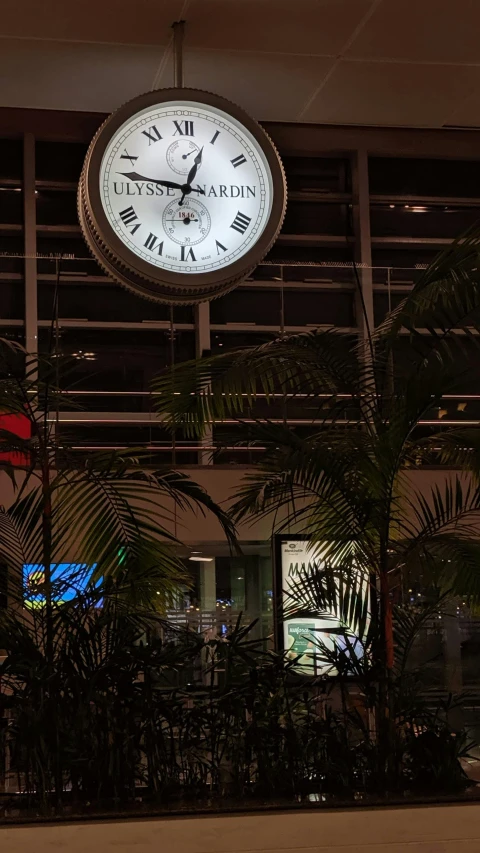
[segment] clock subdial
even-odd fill
[[[193,159],[199,151],[199,147],[192,141],[188,139],[180,139],[171,143],[168,148],[166,154],[166,158],[169,165],[177,174],[184,175],[188,174],[192,165]]]
[[[186,198],[181,209],[177,200],[170,202],[164,210],[162,220],[164,231],[173,241],[181,245],[194,245],[203,241],[209,235],[211,224],[210,214],[204,204],[193,198]]]

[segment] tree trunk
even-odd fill
[[[379,684],[377,722],[379,766],[379,786],[381,793],[387,793],[395,787],[395,722],[393,712],[392,680],[394,660],[393,625],[392,603],[390,599],[387,570],[380,571],[380,592],[379,625],[380,643],[378,663],[379,667]]]
[[[57,721],[58,696],[56,696],[55,679],[54,621],[54,605],[51,568],[52,558],[52,500],[50,486],[50,468],[48,454],[48,446],[45,446],[42,468],[42,495],[43,499],[42,514],[42,555],[44,575],[45,605],[45,655],[47,670],[48,698],[51,711],[51,741],[53,747],[54,763],[53,770],[56,808],[61,804],[63,790],[63,778],[60,757],[60,739]]]

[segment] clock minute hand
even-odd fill
[[[163,186],[163,187],[183,190],[185,185],[170,181],[153,179],[135,172],[131,172],[127,173],[117,173],[133,181],[145,181]],[[197,188],[190,187],[190,192],[193,192],[205,195],[205,191],[197,185]]]
[[[123,176],[133,181],[145,181],[163,186],[167,188],[182,189],[182,185],[178,183],[170,181],[153,179],[149,177],[141,175],[135,172],[130,172],[128,173],[118,173]]]

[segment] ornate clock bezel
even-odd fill
[[[169,88],[149,92],[130,100],[109,116],[97,132],[87,152],[79,183],[78,196],[79,220],[85,240],[96,259],[110,276],[129,289],[147,298],[164,302],[197,302],[211,299],[228,291],[247,276],[266,255],[278,236],[285,215],[287,194],[285,176],[281,160],[273,142],[263,128],[241,108],[221,96],[191,88]],[[272,177],[272,207],[268,221],[262,233],[252,248],[231,265],[212,271],[197,273],[174,272],[157,267],[140,258],[122,242],[108,220],[103,207],[100,189],[100,170],[104,154],[113,136],[126,121],[144,109],[172,101],[189,101],[221,110],[242,124],[252,135],[266,158]]]

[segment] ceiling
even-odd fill
[[[427,127],[480,126],[480,0],[79,0],[17,0],[3,5],[0,23],[0,106],[108,112],[141,92],[173,84],[171,23],[185,18],[184,85],[217,92],[242,105],[258,120]]]

